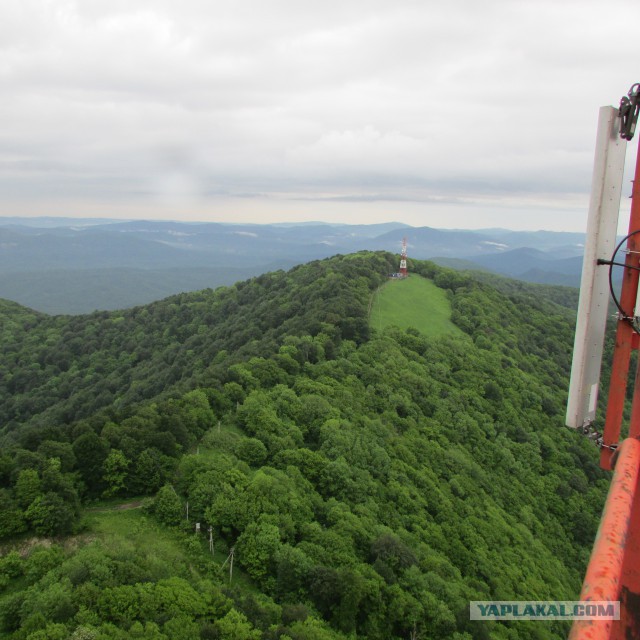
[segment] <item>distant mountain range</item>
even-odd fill
[[[224,285],[258,274],[321,258],[363,250],[383,250],[399,253],[403,236],[407,238],[409,258],[428,259],[456,268],[476,268],[531,282],[579,286],[584,238],[582,233],[538,231],[526,232],[491,229],[473,231],[410,226],[399,223],[352,225],[318,223],[257,225],[253,224],[199,223],[40,218],[15,218],[0,218],[0,296],[48,313],[83,313],[98,309],[114,309],[142,304],[174,293]]]

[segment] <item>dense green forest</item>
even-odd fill
[[[0,302],[0,537],[0,637],[23,639],[190,638],[316,640],[348,638],[394,639],[563,638],[568,628],[562,623],[489,623],[468,621],[469,600],[576,599],[608,485],[594,446],[562,426],[573,336],[573,312],[537,291],[514,286],[498,288],[428,262],[412,261],[412,273],[430,279],[448,298],[456,331],[437,336],[391,326],[379,331],[368,317],[372,297],[396,266],[397,256],[365,252],[311,263],[218,289],[181,295],[131,310],[70,317],[42,315],[9,302]]]

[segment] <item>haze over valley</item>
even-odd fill
[[[111,221],[45,218],[0,218],[0,296],[47,313],[86,313],[95,310],[118,309],[146,303],[177,293],[225,285],[273,270],[284,269],[315,259],[362,250],[380,250],[399,252],[403,237],[407,237],[410,258],[429,259],[454,268],[479,269],[531,282],[579,286],[584,234],[568,232],[521,232],[496,229],[471,231],[413,227],[395,222],[365,225],[342,225],[323,223],[246,225],[242,224],[168,222],[164,221]]]

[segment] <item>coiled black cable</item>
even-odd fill
[[[633,236],[640,233],[640,230],[636,230],[624,237],[615,248],[611,260],[603,263],[605,264],[609,264],[609,271],[608,276],[610,293],[622,319],[630,323],[636,332],[640,334],[640,327],[637,326],[634,316],[628,316],[622,308],[614,290],[612,274],[614,265],[621,266],[634,270],[640,271],[640,267],[635,267],[620,263],[615,262],[616,257],[618,252],[624,243],[626,242]]]

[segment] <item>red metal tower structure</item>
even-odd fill
[[[408,238],[404,237],[402,243],[401,257],[400,264],[399,272],[402,278],[407,277],[408,273],[407,272],[407,239]]]
[[[592,225],[589,230],[594,249],[590,256],[585,248],[578,325],[583,321],[582,333],[577,329],[567,423],[592,437],[601,447],[600,465],[603,469],[614,470],[612,481],[580,596],[581,601],[592,602],[599,601],[620,602],[620,620],[580,620],[573,624],[570,640],[627,640],[640,638],[640,357],[637,364],[627,438],[621,438],[621,434],[632,351],[640,349],[640,305],[639,286],[640,264],[640,156],[636,163],[628,234],[608,257],[596,255],[604,226]],[[593,320],[584,320],[584,315],[606,315],[606,304],[594,300],[603,293],[596,281],[608,264],[610,290],[617,308],[616,337],[604,430],[601,435],[592,428],[596,408],[602,340],[595,335],[604,332],[603,327],[589,327]],[[614,115],[615,124],[610,122],[608,145],[616,144],[633,137],[640,107],[640,84],[636,84],[622,100],[619,109],[608,108]],[[599,189],[600,209],[611,205],[616,179],[610,179],[615,172],[622,180],[622,167],[611,168],[616,162],[611,151],[605,151],[601,160],[601,171],[594,170],[594,184],[591,197]],[[618,300],[615,295],[610,273],[615,265],[623,268],[622,289]],[[624,262],[616,262],[616,256],[626,243]],[[593,273],[590,287],[585,273]],[[591,299],[582,306],[582,297]]]

